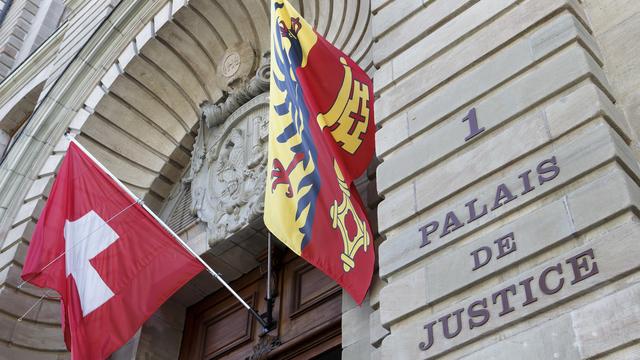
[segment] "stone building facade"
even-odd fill
[[[114,359],[235,358],[331,358],[337,345],[343,359],[635,359],[640,357],[640,222],[638,218],[640,198],[640,94],[640,2],[627,0],[300,0],[292,2],[318,31],[351,56],[373,77],[376,91],[377,162],[358,183],[378,230],[378,266],[370,293],[361,307],[285,253],[281,258],[277,328],[262,338],[252,323],[225,344],[215,343],[228,334],[211,324],[236,316],[227,306],[215,281],[198,275],[160,309]],[[60,331],[58,301],[49,297],[22,321],[16,321],[40,296],[41,290],[27,286],[18,289],[20,271],[33,229],[68,145],[63,134],[69,131],[171,226],[208,262],[264,312],[263,285],[266,232],[261,220],[265,154],[269,33],[268,0],[104,0],[66,1],[0,0],[0,155],[0,359],[68,359]]]

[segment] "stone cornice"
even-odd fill
[[[124,0],[104,20],[60,76],[29,121],[24,131],[0,166],[0,208],[7,209],[0,221],[0,229],[4,229],[17,210],[32,181],[71,122],[74,114],[79,109],[106,71],[138,32],[169,1]]]
[[[12,97],[32,79],[39,75],[49,64],[63,39],[69,23],[67,21],[61,26],[32,54],[15,70],[7,76],[4,81],[0,82],[0,108],[10,101]]]

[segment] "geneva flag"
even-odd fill
[[[365,296],[370,284],[375,260],[373,236],[363,206],[353,182],[367,169],[374,152],[373,88],[371,79],[357,64],[315,32],[287,1],[273,0],[272,5],[271,28],[271,71],[268,169],[264,219],[268,229],[290,248],[336,281],[360,304]]]
[[[128,341],[147,318],[178,289],[203,269],[203,265],[177,242],[165,229],[86,154],[72,141],[44,209],[34,231],[21,278],[37,286],[55,289],[60,295],[63,332],[66,344],[71,351],[72,359],[104,359]]]

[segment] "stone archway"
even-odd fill
[[[97,30],[94,35],[44,98],[25,134],[0,170],[1,206],[2,221],[8,228],[3,241],[11,247],[1,255],[9,262],[2,270],[0,295],[5,297],[1,321],[14,330],[7,340],[19,355],[60,353],[64,348],[58,326],[57,301],[44,301],[39,312],[17,326],[15,320],[23,313],[24,305],[36,300],[42,292],[28,287],[17,289],[18,278],[30,236],[66,148],[62,133],[69,128],[90,151],[154,209],[162,208],[175,185],[179,183],[190,160],[201,104],[206,101],[214,103],[223,98],[226,84],[220,82],[216,74],[230,74],[233,60],[224,65],[226,56],[248,44],[255,59],[253,72],[260,56],[268,49],[268,0],[181,0],[149,2],[140,0],[124,0]],[[292,2],[321,33],[348,53],[366,69],[372,70],[369,2],[352,0],[300,0]],[[27,339],[33,333],[43,334],[41,340]]]
[[[232,81],[250,78],[260,62],[260,56],[269,50],[268,2],[264,0],[227,1],[215,0],[195,0],[190,2],[176,1],[167,3],[133,38],[93,91],[78,114],[84,123],[80,129],[79,139],[123,181],[155,209],[159,208],[171,189],[178,181],[190,157],[197,121],[200,116],[199,105],[205,102],[216,103],[229,91]],[[335,42],[367,68],[371,68],[369,24],[369,6],[363,1],[335,0],[330,1],[304,0],[294,2],[329,40]],[[230,65],[236,58],[236,67]]]

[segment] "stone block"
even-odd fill
[[[374,38],[379,38],[386,32],[395,27],[398,22],[402,22],[401,19],[405,19],[415,14],[423,5],[423,0],[406,0],[402,1],[397,1],[391,2],[385,7],[376,13],[373,18],[371,24]]]
[[[11,229],[7,234],[4,240],[4,242],[0,251],[3,251],[17,243],[22,242],[29,243],[31,239],[32,234],[36,224],[34,221],[27,221]]]
[[[136,356],[142,356],[143,358],[164,360],[175,359],[179,357],[180,345],[182,337],[182,331],[168,327],[158,318],[152,317],[143,327],[140,337],[140,342]]]
[[[20,289],[20,291],[28,294],[34,297],[38,298],[43,295],[47,294],[47,296],[51,295],[44,290],[40,288],[34,286],[28,283],[24,283],[20,276],[22,271],[22,266],[14,262],[6,266],[0,272],[0,285],[4,285],[13,288],[18,288],[19,285],[23,285]]]
[[[200,256],[212,267],[212,269],[222,276],[225,280],[229,282],[238,278],[243,274],[240,269],[237,268],[233,265],[226,261],[228,260],[222,256],[215,256],[210,252],[205,253]],[[201,289],[204,289],[208,287],[211,288],[212,283],[216,282],[214,281],[209,274],[203,274],[203,277],[196,277],[193,285],[200,285]],[[201,280],[205,280],[203,285]]]
[[[175,177],[163,176],[158,176],[152,183],[149,190],[163,199],[168,198],[171,192],[174,188],[175,183],[172,183],[170,181],[174,181],[178,182],[181,179],[175,179]],[[174,165],[168,162],[167,161],[160,171],[160,175],[164,175],[169,172],[172,172],[176,169]],[[171,179],[168,182],[167,179]]]
[[[121,75],[120,70],[117,64],[114,63],[113,65],[109,67],[109,68],[101,80],[101,83],[104,88],[109,89],[113,83],[117,78],[117,77]]]
[[[204,293],[193,285],[189,283],[187,283],[173,295],[171,299],[176,301],[185,306],[190,306],[195,304],[205,298],[208,293]],[[215,289],[216,290],[222,287],[218,285]]]
[[[625,110],[628,119],[636,133],[636,138],[640,133],[640,125],[637,120],[640,116],[640,95],[637,90],[639,82],[636,75],[640,70],[640,59],[637,55],[640,50],[640,44],[635,40],[640,34],[640,27],[637,20],[637,12],[632,16],[603,33],[598,34],[598,38],[606,57],[606,63],[605,70],[609,79],[614,87],[618,106]],[[621,1],[606,2],[601,5],[623,11],[627,14],[631,14],[638,9],[637,1],[633,7],[618,8],[615,4]],[[599,16],[594,11],[589,11],[590,15]],[[596,31],[603,31],[597,28]],[[593,4],[590,6],[599,6]]]
[[[41,350],[47,350],[66,351],[66,347],[61,329],[58,325],[48,325],[26,321],[22,321],[20,322],[16,322],[12,337],[12,342],[18,346]],[[33,335],[37,333],[37,337]]]
[[[358,307],[358,306],[355,302],[352,297],[345,292],[343,292],[341,297],[342,299],[341,311],[343,314],[353,309]]]
[[[136,49],[135,40],[131,42],[130,42],[128,46],[123,50],[121,54],[118,58],[118,63],[121,69],[126,69],[129,63],[136,55]]]
[[[640,358],[640,344],[635,344],[630,346],[620,349],[614,351],[598,358],[601,360],[635,360]]]
[[[583,359],[580,354],[579,347],[575,340],[574,330],[569,315],[565,315],[545,323],[537,327],[519,334],[460,358],[462,360],[510,360],[515,358],[522,360],[557,359],[568,360],[578,360]]]
[[[380,234],[384,234],[385,231],[391,227],[411,217],[417,212],[415,181],[410,181],[402,186],[392,190],[385,195],[383,200],[378,205],[378,230]]]
[[[602,222],[627,209],[640,209],[640,193],[637,184],[620,168],[616,167],[610,171],[609,175],[595,181],[567,195],[567,205],[570,212],[575,227],[577,231],[584,231]],[[637,177],[637,172],[632,176]]]
[[[567,38],[579,39],[590,52],[594,59],[599,65],[603,65],[603,58],[599,47],[589,31],[585,28],[579,18],[575,18],[575,12],[572,13],[566,12],[559,16],[561,18],[570,18],[572,21],[550,21],[549,24],[534,32],[530,36],[530,44],[533,56],[538,59],[561,47],[567,43]]]
[[[53,185],[56,176],[50,175],[51,176],[46,176],[38,179],[34,181],[29,191],[25,197],[25,201],[28,202],[37,199],[43,198],[47,198]]]
[[[6,286],[2,286],[0,289],[0,309],[7,314],[13,315],[16,319],[26,314],[25,318],[28,321],[35,321],[47,323],[53,325],[59,325],[60,321],[59,302],[51,299],[57,296],[54,291],[50,291],[51,296],[41,301],[39,305],[27,314],[25,313],[37,302],[39,298],[27,294],[17,289]],[[52,306],[59,310],[57,310],[57,317],[54,319],[46,321],[40,321],[38,314],[42,307],[50,307]]]
[[[188,132],[199,116],[190,103],[178,89],[176,89],[172,82],[165,78],[156,75],[158,72],[145,61],[137,56],[127,67],[126,72],[137,80],[148,89],[164,103],[169,107],[164,107],[158,106],[157,108],[160,113],[165,112],[164,117],[171,121],[175,120],[173,127],[167,127],[168,131],[178,125],[183,126],[181,122],[184,124],[183,135],[176,137],[177,141],[183,138],[192,142],[193,137],[184,137],[184,133]],[[146,52],[149,45],[154,43],[152,41],[148,43],[143,52]],[[188,143],[182,143],[187,149],[192,146]],[[136,98],[130,96],[130,100],[137,104]],[[173,115],[172,117],[167,117],[167,111]],[[158,104],[157,99],[150,104]],[[132,85],[139,89],[138,83]],[[139,90],[133,94],[144,93]],[[119,79],[116,83],[120,83]],[[123,93],[119,92],[120,96]]]
[[[372,282],[369,291],[370,304],[372,308],[376,309],[379,307],[380,297],[380,293],[383,288],[387,284],[385,280],[381,279],[377,272],[374,272]]]
[[[603,116],[626,142],[630,141],[632,134],[631,130],[628,125],[622,112],[616,108],[611,99],[604,93],[602,89],[588,81],[580,86],[572,92],[565,95],[545,108],[544,111],[549,127],[549,131],[552,138],[558,138],[570,131],[582,125],[587,121],[597,116]],[[574,118],[584,119],[582,122],[570,120]],[[601,74],[598,76],[602,79],[602,75],[598,69],[594,69]]]
[[[85,101],[85,106],[91,109],[96,109],[97,106],[101,99],[105,96],[106,92],[104,90],[101,85],[97,85],[92,91],[89,95]]]
[[[373,81],[374,87],[374,95],[376,99],[379,98],[380,94],[385,90],[385,86],[390,86],[395,84],[393,80],[393,71],[392,62],[387,65],[379,68],[380,69],[373,68],[375,71],[371,77]],[[378,117],[375,117],[376,123],[379,124]]]
[[[185,306],[174,300],[170,299],[163,304],[158,309],[152,316],[155,318],[156,322],[160,322],[164,323],[163,326],[168,326],[174,330],[181,331],[184,329],[185,322],[186,310]]]
[[[148,22],[144,27],[136,36],[136,45],[139,50],[141,50],[150,39],[152,39],[155,35],[153,24],[153,22]]]
[[[637,1],[633,0],[611,0],[606,2],[602,2],[598,0],[584,0],[582,3],[589,15],[589,19],[595,32],[602,33],[608,32],[618,25],[635,16],[637,16],[640,11],[640,7]]]
[[[493,179],[488,184],[468,190],[456,196],[445,209],[427,213],[386,233],[387,239],[380,246],[379,257],[380,275],[383,279],[402,268],[453,243],[470,233],[493,222],[498,218],[533,202],[612,160],[619,158],[628,168],[638,168],[635,160],[629,159],[629,150],[617,134],[613,132],[603,119],[592,122],[590,128],[574,139],[553,149],[545,149],[529,157],[517,167],[504,172],[499,179]],[[521,189],[522,181],[518,176],[528,169],[536,169],[540,161],[555,156],[560,170],[559,174],[552,182],[548,182],[532,191],[472,222],[467,224],[451,233],[448,240],[435,239],[427,246],[420,248],[421,240],[419,228],[434,220],[442,221],[450,211],[459,214],[468,214],[467,202],[475,198],[479,204],[493,204],[497,185],[503,183],[510,189]]]
[[[243,238],[245,239],[234,240],[234,243],[241,248],[251,254],[256,258],[260,255],[266,253],[267,249],[267,240],[265,236],[259,232],[254,232],[251,236]],[[272,237],[272,243],[276,241],[276,239]]]
[[[371,0],[371,11],[375,13],[379,11],[385,6],[395,1],[396,0]]]
[[[390,282],[380,293],[380,321],[383,326],[388,327],[391,322],[401,320],[404,316],[409,315],[426,306],[427,292],[425,285],[427,282],[427,275],[426,268],[421,267],[402,275],[403,276]]]
[[[37,199],[23,204],[20,208],[13,222],[14,227],[23,223],[27,221],[37,221],[44,206],[45,202],[43,199]]]
[[[53,150],[54,154],[65,153],[68,149],[69,143],[70,145],[70,141],[66,136],[62,136],[59,141],[55,145]]]
[[[167,135],[172,142],[178,142],[182,140],[187,132],[186,125],[182,125],[182,118],[176,114],[180,108],[172,108],[168,111],[157,98],[147,92],[142,90],[139,85],[128,78],[124,77],[120,77],[111,85],[111,91],[121,99],[128,103],[136,103],[136,108],[148,118],[156,128],[162,129],[163,133]],[[167,99],[171,105],[177,103],[178,99]],[[194,110],[186,108],[186,111],[192,112]]]
[[[577,342],[583,358],[594,358],[613,349],[636,342],[640,337],[640,284],[636,284],[592,303],[571,313],[572,320]],[[618,239],[611,237],[612,242],[611,246],[616,248]]]
[[[37,312],[36,321],[40,323],[45,323],[50,325],[61,324],[61,315],[60,302],[56,299],[59,299],[59,295],[55,291],[51,291],[48,296],[48,300],[42,302]]]
[[[113,152],[95,144],[90,139],[80,136],[79,141],[94,157],[101,159],[101,163],[111,171],[118,179],[127,184],[130,189],[139,196],[143,196],[146,191],[158,175],[132,162],[123,162],[120,157],[116,156]]]
[[[167,3],[154,17],[153,22],[154,20],[154,28],[158,31],[162,28],[164,24],[170,20],[172,16],[171,13],[171,3]]]
[[[402,51],[411,46],[430,33],[447,24],[447,20],[454,17],[467,8],[473,3],[465,0],[452,0],[443,2],[435,1],[424,1],[421,8],[416,7],[412,14],[405,16],[399,14],[394,17],[396,10],[389,6],[390,12],[386,8],[372,19],[373,35],[376,40],[373,45],[374,63],[378,66],[383,65],[392,65],[393,57]],[[412,6],[403,5],[404,1],[395,1],[396,7],[406,12]]]
[[[383,327],[380,320],[380,311],[375,311],[370,314],[369,321],[369,327],[370,331],[369,336],[370,343],[374,346],[379,346],[384,338],[390,333],[389,330]]]
[[[222,259],[231,266],[235,269],[242,273],[246,273],[257,267],[258,263],[255,258],[251,253],[236,245],[232,247],[228,250],[221,254],[220,257]]]
[[[73,118],[69,126],[70,129],[78,131],[82,128],[84,124],[87,120],[91,114],[87,109],[81,108]]]
[[[50,175],[55,175],[57,172],[64,156],[64,154],[55,154],[48,157],[45,163],[38,174],[39,177],[44,177]]]
[[[18,359],[41,360],[69,360],[71,355],[67,352],[49,351],[40,351],[12,346],[0,346],[0,359]]]
[[[342,314],[342,344],[343,348],[347,347],[358,342],[358,341],[363,340],[369,343],[369,335],[370,323],[369,318],[373,311],[367,301],[360,305]]]
[[[0,268],[4,267],[11,262],[15,262],[23,266],[26,255],[28,246],[27,243],[21,242],[17,242],[13,244],[13,245],[3,249],[0,253]]]
[[[380,360],[382,359],[382,355],[381,350],[376,348],[371,352],[371,356],[370,359],[373,360]]]
[[[204,227],[198,225],[191,227],[188,231],[186,238],[184,236],[183,238],[191,249],[197,254],[202,254],[209,250],[209,245],[206,237],[206,233],[203,228]]]
[[[368,339],[366,340],[363,339],[342,349],[342,360],[371,360],[371,354],[375,351],[374,347],[370,345]]]
[[[409,135],[409,126],[407,114],[406,112],[401,112],[394,117],[376,132],[376,154],[381,159],[386,158],[386,155],[394,148],[411,141],[411,137]]]

